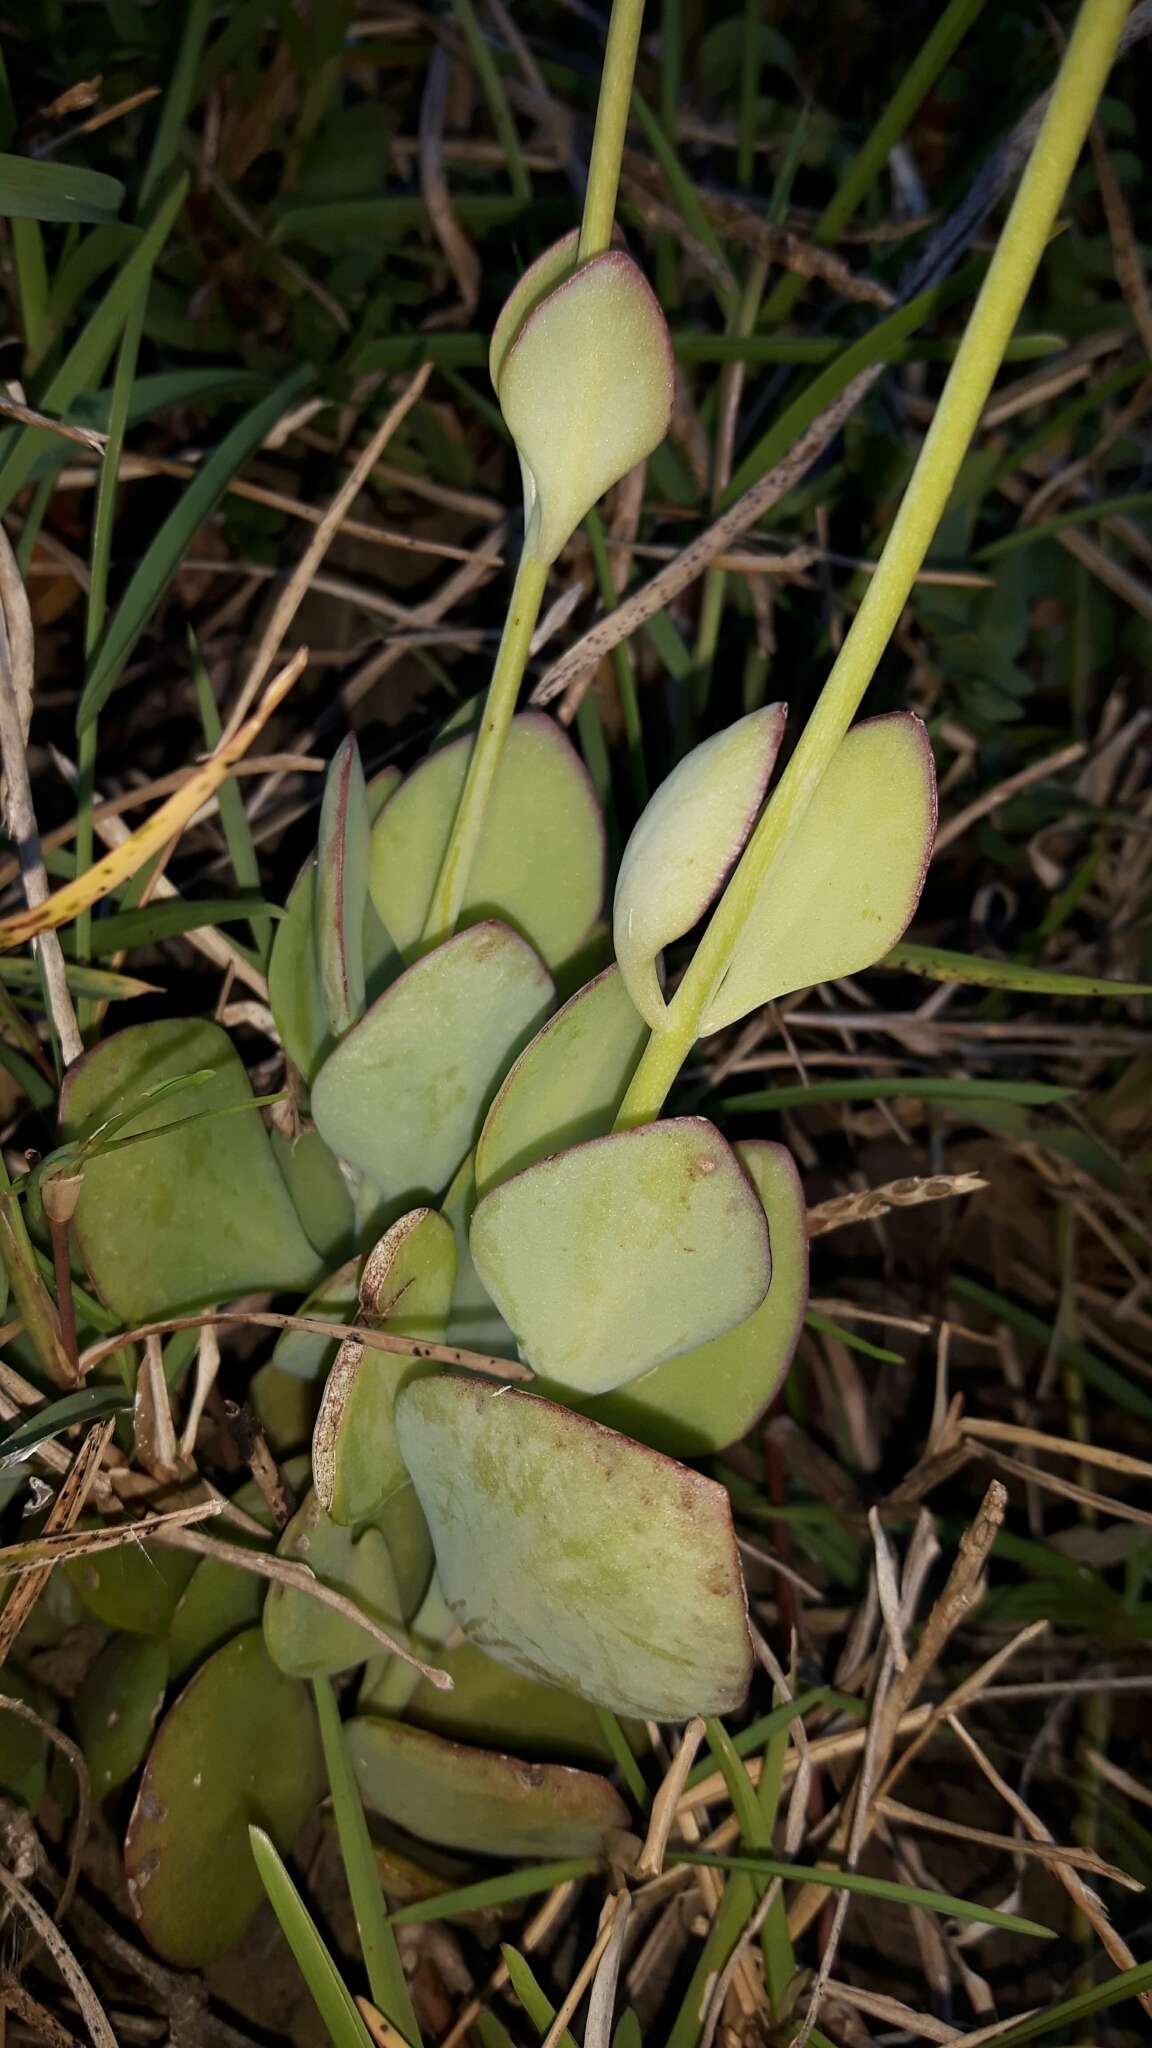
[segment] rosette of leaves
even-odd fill
[[[432,913],[486,727],[451,725],[409,775],[367,785],[352,738],[331,764],[316,847],[279,921],[270,963],[269,999],[289,1060],[295,1130],[269,1143],[237,1055],[214,1024],[144,1025],[106,1040],[68,1080],[64,1135],[83,1155],[75,1239],[93,1290],[126,1320],[220,1303],[253,1288],[285,1296],[348,1337],[290,1329],[256,1383],[274,1442],[311,1446],[300,1508],[277,1547],[448,1671],[454,1690],[441,1694],[346,1617],[207,1561],[118,1622],[160,1646],[114,1664],[140,1687],[137,1748],[162,1713],[128,1834],[133,1897],[147,1937],[175,1962],[197,1960],[241,1927],[258,1897],[247,1863],[228,1911],[209,1923],[179,1892],[198,1881],[201,1807],[215,1833],[256,1824],[286,1848],[313,1795],[315,1751],[308,1682],[363,1669],[347,1744],[365,1801],[389,1827],[466,1855],[600,1853],[632,1818],[605,1773],[604,1714],[630,1724],[739,1709],[752,1673],[745,1595],[727,1491],[693,1464],[741,1438],[778,1392],[797,1340],[808,1289],[804,1200],[793,1162],[780,1144],[733,1145],[704,1116],[630,1112],[629,1089],[671,1022],[664,957],[710,915],[759,828],[786,725],[776,704],[742,719],[690,752],[644,809],[619,861],[610,913],[614,962],[588,979],[575,969],[606,912],[605,831],[588,773],[561,726],[533,712],[512,718],[494,754],[449,930]],[[866,968],[899,939],[919,899],[936,820],[932,756],[921,723],[901,713],[852,727],[742,910],[734,943],[699,1012],[697,1037],[724,1029],[787,991]],[[528,545],[549,560],[595,497],[663,432],[670,390],[659,313],[622,250],[578,266],[570,237],[522,279],[493,337],[493,376],[524,467]],[[564,409],[543,403],[557,361],[594,423],[610,402],[597,377],[629,375],[636,436],[569,435]],[[240,1691],[262,1721],[223,1755],[212,1748],[209,1722]],[[256,1751],[280,1730],[294,1766],[260,1806]],[[593,328],[612,340],[601,361],[586,343]],[[124,1776],[123,1745],[104,1773]]]

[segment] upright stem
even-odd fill
[[[583,262],[607,249],[611,244],[620,169],[631,100],[634,73],[645,0],[614,0],[605,50],[595,129],[577,261]]]
[[[549,565],[526,552],[521,557],[480,727],[477,731],[457,812],[426,920],[423,937],[426,944],[436,944],[451,935],[460,914],[486,808],[512,718],[546,584]]]
[[[800,822],[869,685],[925,558],[1040,261],[1057,212],[1086,136],[1129,9],[1129,0],[1083,0],[1044,119],[881,559],[796,750],[715,912],[669,1010],[666,1029],[652,1034],[618,1115],[618,1127],[631,1126],[655,1118],[701,1029],[708,1005],[728,969],[748,914],[771,865]]]
[[[452,934],[462,907],[491,792],[516,704],[550,566],[526,551],[521,557],[481,724],[474,740],[464,785],[424,927],[424,944],[438,944]],[[630,104],[644,0],[613,0],[577,261],[582,262],[608,249],[611,241],[620,168]]]

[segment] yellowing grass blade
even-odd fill
[[[125,841],[39,905],[0,920],[0,953],[12,950],[44,932],[68,924],[82,912],[128,881],[149,859],[182,831],[203,803],[212,796],[247,751],[294,684],[306,664],[309,650],[301,648],[268,686],[256,709],[230,740],[218,747],[181,789],[166,801]]]

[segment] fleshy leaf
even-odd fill
[[[192,1020],[164,1020],[127,1028],[102,1042],[69,1069],[61,1090],[61,1132],[65,1139],[80,1138],[166,1081],[207,1071],[211,1076],[185,1091],[166,1093],[135,1116],[119,1137],[190,1119],[162,1136],[108,1151],[86,1163],[73,1229],[83,1262],[105,1304],[129,1324],[222,1302],[254,1290],[302,1292],[316,1280],[320,1261],[304,1234],[253,1101],[247,1072],[227,1037],[216,1024]]]
[[[324,1777],[318,1734],[307,1689],[280,1673],[268,1657],[258,1629],[235,1638],[208,1660],[170,1709],[153,1744],[126,1835],[125,1863],[128,1891],[137,1922],[153,1950],[181,1969],[199,1967],[218,1957],[240,1939],[264,1896],[260,1878],[248,1850],[248,1824],[261,1824],[286,1854],[322,1793]]]
[[[784,1146],[754,1140],[735,1148],[764,1205],[772,1253],[772,1282],[763,1301],[743,1323],[705,1345],[671,1359],[612,1394],[577,1403],[581,1411],[674,1457],[702,1457],[739,1441],[764,1413],[783,1380],[800,1334],[807,1297],[808,1245],[804,1193],[790,1154]]]
[[[526,318],[549,292],[575,270],[580,234],[579,227],[569,231],[543,252],[522,275],[508,296],[494,324],[489,348],[489,373],[493,387],[497,388],[506,355]]]
[[[317,864],[315,856],[307,862],[289,895],[284,916],[277,921],[268,967],[269,1001],[286,1054],[310,1084],[333,1042],[322,989],[314,939],[317,889]],[[365,898],[362,948],[366,997],[373,1002],[401,970],[403,964],[369,897]],[[377,798],[381,807],[389,801],[399,782],[398,772],[391,770],[375,779],[368,792],[368,817],[374,818],[373,793],[383,784]]]
[[[201,1559],[173,1614],[166,1642],[172,1680],[182,1679],[231,1637],[259,1623],[268,1581],[212,1556]],[[269,1532],[273,1526],[270,1510],[255,1482],[248,1481],[233,1495],[233,1504]],[[283,1465],[283,1477],[293,1492],[307,1488],[309,1473],[308,1458],[296,1455]],[[261,1539],[246,1527],[229,1522],[228,1541],[243,1547],[261,1548]]]
[[[501,1662],[627,1716],[673,1720],[733,1710],[743,1702],[752,1670],[745,1601],[727,1493],[714,1481],[557,1404],[458,1374],[441,1374],[410,1382],[396,1405],[401,1447],[428,1519],[445,1599],[470,1640]]]
[[[105,1645],[88,1670],[72,1705],[80,1744],[91,1775],[93,1797],[98,1802],[127,1781],[139,1765],[147,1751],[168,1682],[169,1660],[166,1646],[150,1638],[116,1635]]]
[[[270,1133],[272,1147],[304,1230],[319,1256],[331,1264],[349,1256],[353,1247],[355,1220],[352,1198],[337,1159],[315,1129],[302,1129],[291,1139],[275,1128]]]
[[[329,1516],[340,1525],[356,1524],[371,1516],[406,1477],[396,1440],[393,1408],[398,1390],[414,1372],[426,1369],[418,1359],[368,1349],[352,1336],[342,1343],[326,1383],[313,1437],[313,1469],[316,1492]],[[368,1257],[360,1285],[361,1319],[370,1326],[386,1326],[407,1337],[443,1341],[456,1273],[456,1248],[451,1226],[438,1212],[425,1208],[411,1212],[392,1226]]]
[[[327,1020],[332,1033],[339,1038],[363,1012],[365,1006],[364,913],[368,898],[369,814],[364,778],[355,737],[349,734],[336,753],[326,778],[318,838],[314,938],[317,965]]]
[[[289,893],[284,915],[276,924],[268,967],[269,1002],[286,1055],[309,1083],[314,1077],[330,1039],[313,940],[317,886],[316,858],[306,864]]]
[[[601,1853],[611,1833],[629,1828],[629,1812],[606,1778],[562,1765],[530,1763],[492,1751],[466,1746],[395,1721],[366,1719],[351,1721],[346,1732],[350,1754],[365,1805],[410,1832],[445,1847],[494,1856],[573,1856]]]
[[[542,1028],[506,1076],[490,1108],[476,1150],[476,1179],[481,1193],[555,1151],[605,1134],[610,1128],[648,1034],[617,969],[610,968],[577,992]]]
[[[604,891],[604,839],[599,807],[586,769],[557,723],[541,713],[525,713],[513,719],[491,792],[461,914],[463,924],[496,916],[532,943],[551,969],[560,965],[579,947],[600,912]],[[370,886],[376,910],[399,947],[407,954],[418,945],[464,783],[472,741],[467,733],[443,745],[420,764],[382,811],[372,835]]]
[[[856,973],[880,960],[903,934],[916,909],[929,863],[936,824],[936,789],[931,747],[923,723],[911,713],[894,713],[866,721],[847,733],[796,830],[772,866],[747,919],[728,972],[705,1016],[704,1033],[720,1030],[766,1002],[798,989]]]
[[[476,1205],[469,1240],[478,1275],[515,1333],[523,1355],[534,1369],[581,1391],[597,1393],[621,1386],[665,1360],[732,1329],[761,1304],[772,1272],[764,1212],[734,1153],[711,1124],[700,1118],[679,1118],[620,1132],[556,1154],[506,1181]]]
[[[419,1677],[403,1712],[406,1720],[433,1733],[488,1748],[512,1750],[513,1754],[612,1767],[613,1756],[591,1704],[569,1692],[526,1676],[495,1660],[466,1639],[447,1647],[436,1646],[431,1659],[454,1680],[450,1693]],[[635,1748],[642,1750],[647,1745],[642,1725],[627,1724]]]
[[[411,1618],[426,1586],[433,1565],[426,1531],[413,1488],[404,1481],[368,1526],[356,1533],[331,1521],[314,1493],[309,1495],[281,1535],[278,1554],[305,1563],[322,1582],[352,1599],[370,1618],[392,1629]],[[263,1610],[264,1639],[271,1658],[284,1671],[295,1677],[331,1675],[364,1662],[378,1650],[375,1640],[353,1622],[314,1601],[309,1594],[276,1582],[270,1588]]]
[[[655,963],[665,947],[692,929],[714,900],[755,824],[783,737],[788,707],[775,703],[748,715],[693,749],[661,784],[634,828],[622,858],[614,900],[614,940],[616,956],[633,1002],[651,1028],[662,1029],[667,1014]]]
[[[352,1321],[358,1299],[358,1284],[361,1262],[358,1256],[344,1263],[322,1281],[304,1301],[298,1311],[300,1317],[339,1323]],[[272,1362],[277,1369],[301,1380],[317,1379],[340,1339],[288,1326],[278,1338],[272,1354]]]
[[[457,1270],[447,1331],[448,1342],[491,1356],[514,1358],[518,1355],[515,1339],[484,1287],[475,1268],[467,1238],[476,1201],[474,1156],[470,1154],[462,1163],[444,1196],[440,1211],[453,1229],[457,1253]]]
[[[488,1103],[507,1068],[548,1012],[553,986],[536,952],[506,926],[488,921],[468,928],[416,962],[383,994],[328,1058],[314,1082],[311,1111],[323,1138],[340,1157],[365,1172],[385,1197],[416,1197],[440,1193],[473,1143]]]
[[[502,410],[520,458],[525,488],[525,549],[539,560],[553,562],[579,522],[606,491],[657,447],[668,431],[674,395],[674,366],[668,332],[659,304],[638,267],[622,249],[610,249],[580,265],[531,306],[499,362],[496,387]]]
[[[135,1542],[67,1560],[59,1567],[89,1611],[110,1628],[144,1636],[165,1635],[178,1601],[196,1569],[196,1558],[188,1553]]]

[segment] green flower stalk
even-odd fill
[[[656,1116],[699,1034],[766,880],[804,818],[867,690],[924,561],[1033,280],[1090,124],[1129,10],[1129,0],[1084,0],[1040,129],[933,420],[873,578],[794,753],[740,860],[659,1030],[653,1032],[619,1112],[619,1127],[641,1124]]]
[[[456,926],[522,680],[551,565],[576,527],[604,493],[661,442],[670,422],[674,385],[671,347],[662,312],[643,275],[623,249],[611,247],[618,181],[642,11],[642,0],[616,0],[609,31],[583,224],[546,251],[516,285],[495,326],[490,353],[491,378],[520,459],[524,491],[525,541],[498,654],[460,801],[426,920],[424,944],[442,943]]]

